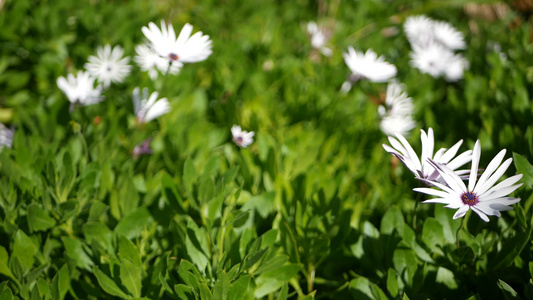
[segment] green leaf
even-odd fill
[[[512,287],[502,280],[500,279],[498,279],[498,286],[502,292],[505,298],[505,299],[509,300],[520,299],[520,298],[517,293]]]
[[[34,260],[34,255],[37,253],[38,249],[33,243],[32,241],[22,230],[18,230],[15,236],[13,249],[13,253],[11,259],[17,258],[22,268],[24,273],[28,272],[33,266]]]
[[[119,241],[119,250],[118,255],[121,261],[124,260],[129,260],[135,264],[136,266],[141,267],[141,261],[139,253],[135,245],[130,240],[123,236],[120,236]]]
[[[415,273],[417,269],[417,259],[415,254],[412,250],[406,249],[397,248],[394,252],[393,257],[393,264],[396,271],[404,278],[404,282],[408,283],[409,287],[413,285],[413,280]]]
[[[5,286],[3,290],[1,291],[0,296],[0,300],[13,300],[13,294],[11,290],[8,286]]]
[[[381,234],[385,234],[390,235],[395,229],[400,235],[403,233],[403,229],[405,222],[402,214],[399,208],[395,204],[386,211],[382,218],[380,229],[381,229]]]
[[[298,264],[289,264],[273,270],[264,273],[257,277],[256,282],[257,287],[254,293],[255,297],[259,298],[273,292],[298,274],[302,267],[302,265]]]
[[[387,289],[391,295],[395,298],[399,295],[398,276],[397,272],[394,269],[390,268],[388,269],[387,278]]]
[[[34,231],[44,231],[52,227],[56,224],[56,221],[48,215],[48,213],[37,204],[33,203],[28,206],[27,211],[27,217],[30,228]]]
[[[119,235],[123,235],[129,239],[131,239],[140,235],[143,229],[147,228],[153,221],[153,220],[149,212],[146,207],[142,207],[135,210],[128,215],[122,218],[117,225],[114,230],[115,233]]]
[[[443,227],[437,220],[429,216],[424,222],[422,233],[422,239],[427,246],[434,252],[443,255],[442,250],[437,246],[443,246],[445,242],[444,236]]]
[[[279,300],[287,300],[288,296],[288,284],[286,284],[288,283],[284,284],[279,294],[278,299]]]
[[[176,285],[175,285],[174,289],[179,298],[185,300],[197,300],[198,298],[193,288],[182,284],[178,284]]]
[[[63,299],[65,296],[67,292],[70,287],[70,278],[68,266],[65,264],[56,274],[52,280],[51,287],[51,291],[52,299]]]
[[[386,295],[378,286],[371,282],[367,278],[361,277],[352,280],[349,284],[349,288],[352,295],[354,299],[388,299]]]
[[[503,247],[497,254],[493,260],[495,264],[491,269],[494,270],[498,270],[507,266],[511,264],[515,258],[519,255],[526,245],[530,243],[531,233],[531,228],[529,231],[517,233],[516,235],[502,243]]]
[[[251,276],[247,274],[243,276],[238,279],[232,284],[230,289],[229,291],[228,300],[240,300],[253,298],[253,294],[249,294],[249,287],[251,279]]]
[[[62,237],[62,241],[65,247],[68,256],[73,259],[78,267],[88,270],[91,270],[91,268],[94,264],[90,257],[87,254],[84,249],[84,245],[80,240],[68,237]]]
[[[223,270],[218,273],[218,277],[216,282],[213,288],[213,300],[227,300],[231,285],[228,277],[224,270]]]
[[[444,284],[449,290],[454,290],[458,288],[458,285],[453,272],[447,269],[442,267],[438,267],[438,269],[435,282]]]
[[[13,279],[15,278],[8,265],[8,261],[9,257],[7,252],[5,248],[2,246],[0,246],[0,274],[3,274]]]
[[[120,273],[120,278],[122,283],[133,296],[137,298],[141,296],[142,282],[142,277],[141,270],[140,266],[135,265],[134,263],[127,259],[123,259],[125,260],[121,260]]]
[[[262,218],[267,218],[269,214],[273,211],[274,207],[274,201],[276,193],[273,191],[271,192],[267,192],[262,194],[258,196],[253,197],[246,202],[241,209],[242,211],[251,210],[256,210]]]
[[[111,295],[119,297],[123,299],[127,299],[132,298],[125,293],[124,293],[114,281],[104,273],[96,266],[93,266],[93,271],[101,288],[106,292]]]
[[[527,187],[533,187],[533,167],[526,158],[517,153],[513,152],[513,156],[514,164],[516,168],[518,173],[524,174],[523,175],[522,181],[524,182]]]

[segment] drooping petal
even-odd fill
[[[464,216],[469,209],[470,207],[467,205],[463,205],[465,206],[460,207],[456,212],[453,217],[453,219],[457,219]]]

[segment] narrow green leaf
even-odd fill
[[[37,253],[38,249],[33,243],[31,239],[21,230],[18,230],[15,236],[13,250],[12,259],[17,258],[22,268],[24,273],[28,272],[33,266],[34,260],[34,255]]]
[[[257,277],[256,282],[257,287],[255,291],[254,296],[259,298],[273,292],[298,274],[302,267],[300,264],[289,264],[273,270],[264,273]]]
[[[176,285],[175,285],[174,289],[179,298],[183,300],[197,300],[198,298],[193,288],[182,284],[178,284]]]
[[[111,295],[119,297],[123,299],[127,299],[131,298],[119,288],[119,287],[113,280],[100,270],[97,266],[93,266],[93,271],[101,288],[106,292]]]
[[[231,285],[228,277],[224,270],[223,270],[218,273],[218,277],[216,282],[213,288],[213,300],[227,300]]]
[[[0,300],[13,300],[13,294],[11,290],[8,286],[5,286],[1,293],[0,294]]]
[[[387,278],[387,289],[391,296],[395,298],[398,296],[399,292],[398,281],[398,277],[397,273],[394,269],[390,268],[388,269]]]
[[[246,274],[248,275],[243,276],[238,279],[232,284],[230,289],[229,291],[228,300],[239,300],[248,299],[254,296],[253,295],[249,295],[248,291],[251,279],[250,275]]]
[[[519,154],[513,152],[513,156],[514,164],[517,170],[517,173],[522,174],[523,174],[523,176],[522,180],[525,184],[525,185],[529,187],[533,187],[533,167],[526,158]]]
[[[288,284],[286,284],[288,283],[284,284],[279,294],[278,299],[279,300],[287,300],[288,296]]]
[[[74,260],[75,260],[78,267],[88,270],[91,270],[91,266],[94,264],[90,257],[87,254],[84,249],[84,245],[80,240],[68,237],[61,237],[62,241],[66,250],[68,256]]]
[[[27,211],[27,217],[30,228],[34,231],[44,231],[52,227],[56,224],[56,221],[48,215],[48,213],[37,204],[33,203],[28,206]]]
[[[67,292],[70,287],[70,277],[69,273],[68,266],[65,264],[56,274],[52,280],[51,287],[51,291],[52,299],[64,299],[65,296]]]
[[[503,294],[505,298],[505,299],[510,300],[520,299],[520,298],[517,293],[512,287],[502,280],[500,279],[498,279],[498,285]]]
[[[145,207],[142,207],[137,209],[128,215],[122,218],[117,225],[114,230],[115,233],[126,236],[129,240],[140,235],[143,229],[147,228],[153,221],[153,220],[149,212]]]
[[[122,283],[134,297],[138,298],[141,294],[142,284],[142,277],[141,270],[140,266],[135,265],[134,263],[127,259],[123,259],[125,260],[121,260],[120,273],[120,278]]]
[[[121,235],[119,239],[119,251],[118,255],[121,261],[124,260],[129,260],[135,264],[136,266],[141,267],[141,262],[140,255],[136,247],[131,240],[127,239],[126,237]]]

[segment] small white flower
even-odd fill
[[[411,64],[412,66],[418,69],[423,73],[430,74],[432,77],[437,78],[445,75],[448,64],[453,60],[454,56],[453,52],[449,49],[437,43],[432,43],[425,47],[413,45],[413,52],[410,53],[411,59],[412,57]]]
[[[382,144],[385,150],[395,156],[414,174],[416,178],[432,185],[434,181],[442,182],[438,172],[427,159],[431,159],[440,164],[445,164],[450,170],[455,170],[472,160],[472,151],[468,150],[456,157],[455,156],[459,148],[463,141],[461,140],[449,149],[442,148],[433,155],[434,147],[434,136],[432,128],[429,127],[428,134],[421,130],[422,153],[420,159],[408,142],[401,134],[396,133],[397,140],[389,135],[389,141],[392,147]],[[456,171],[459,175],[466,174],[462,171]]]
[[[0,152],[4,146],[5,147],[11,148],[12,146],[14,133],[14,129],[11,129],[4,126],[4,125],[0,123]]]
[[[254,132],[253,131],[249,132],[246,131],[242,131],[241,127],[237,125],[233,125],[231,129],[233,140],[239,147],[245,148],[249,146],[253,141]]]
[[[478,169],[481,152],[479,139],[473,149],[472,162],[468,185],[467,187],[462,179],[452,170],[447,165],[442,165],[437,162],[429,160],[429,162],[438,172],[444,180],[445,184],[435,182],[432,184],[441,190],[426,188],[415,188],[414,191],[439,197],[424,201],[424,203],[439,203],[446,204],[445,208],[458,209],[452,219],[463,217],[470,208],[485,222],[489,222],[488,215],[501,216],[500,211],[504,211],[513,210],[510,206],[520,201],[520,198],[514,198],[507,196],[522,185],[522,183],[514,185],[522,178],[522,174],[515,175],[506,179],[494,186],[495,184],[505,172],[512,162],[512,157],[501,164],[506,151],[502,150],[494,157],[478,180]]]
[[[408,135],[411,130],[416,127],[416,123],[413,119],[411,115],[387,115],[381,118],[380,125],[380,130],[387,135],[391,135],[397,133],[403,135]]]
[[[170,111],[170,106],[167,99],[163,98],[158,100],[158,92],[153,92],[148,99],[148,89],[144,88],[142,99],[140,93],[140,88],[136,87],[133,91],[133,98],[134,111],[136,116],[139,123],[145,123],[150,121]]]
[[[385,61],[382,56],[379,56],[369,48],[366,53],[355,51],[352,47],[348,47],[348,53],[343,54],[346,63],[354,75],[367,79],[373,82],[384,82],[395,76],[396,76],[397,70],[395,66]]]
[[[431,19],[423,15],[415,16],[408,17],[404,23],[404,30],[409,42],[413,45],[423,46],[427,45],[430,41],[434,39],[434,35],[433,28],[434,21]]]
[[[164,21],[161,21],[161,30],[152,22],[149,23],[148,27],[143,27],[142,31],[146,38],[150,41],[152,49],[162,57],[166,58],[168,63],[173,64],[177,62],[182,63],[192,63],[202,61],[208,58],[211,54],[212,41],[210,40],[208,35],[203,35],[202,32],[198,32],[191,36],[193,26],[189,24],[185,24],[177,38],[173,28],[170,24],[167,26]]]
[[[110,83],[122,83],[129,74],[131,70],[131,66],[129,65],[130,57],[123,57],[124,51],[120,46],[116,46],[112,49],[110,45],[106,45],[103,47],[97,47],[97,56],[90,56],[88,59],[89,62],[85,64],[85,67],[89,73],[103,83],[104,87],[109,87]]]
[[[307,26],[307,31],[311,38],[311,43],[312,47],[320,51],[324,55],[328,57],[332,55],[332,50],[326,47],[326,45],[329,39],[330,34],[324,28],[320,27],[314,22],[310,21]]]
[[[401,84],[396,80],[392,80],[387,87],[387,91],[386,95],[385,106],[379,106],[378,109],[380,116],[384,117],[386,115],[392,116],[411,115],[414,113],[414,107],[412,98],[408,97],[407,93],[405,91],[405,85]]]
[[[449,23],[442,21],[433,21],[433,27],[434,35],[435,39],[450,49],[455,50],[460,50],[466,48],[466,44],[464,40],[464,35]]]
[[[142,71],[147,71],[151,79],[154,80],[158,77],[158,70],[164,74],[172,74],[174,75],[179,73],[181,68],[183,65],[182,63],[177,61],[172,63],[169,63],[168,59],[162,57],[151,49],[148,45],[143,44],[135,46],[135,49],[137,54],[134,58],[135,62],[139,65]]]
[[[101,87],[99,86],[95,88],[94,86],[95,78],[88,73],[87,72],[79,71],[76,77],[70,73],[66,78],[60,76],[57,80],[57,84],[59,88],[63,91],[71,103],[71,112],[74,106],[79,104],[84,106],[94,104],[102,101],[104,97],[100,96],[101,91]]]

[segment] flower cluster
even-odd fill
[[[501,216],[500,211],[512,210],[511,205],[517,203],[520,199],[507,196],[523,184],[515,184],[522,178],[522,174],[512,176],[496,184],[511,164],[512,157],[502,163],[506,150],[500,151],[492,160],[480,176],[479,164],[481,153],[480,140],[476,142],[474,148],[456,156],[457,152],[462,143],[462,139],[449,149],[442,148],[433,154],[434,142],[433,130],[429,127],[428,134],[421,130],[422,152],[419,159],[416,153],[404,137],[400,134],[396,134],[397,139],[389,137],[390,146],[383,144],[384,149],[396,157],[421,181],[434,188],[424,187],[413,189],[415,191],[437,197],[424,201],[424,203],[439,203],[446,204],[445,208],[458,209],[452,218],[456,219],[462,217],[471,209],[485,222],[489,221],[488,216]],[[456,170],[471,161],[471,170]],[[468,179],[468,186],[462,181]]]
[[[311,40],[311,44],[313,48],[321,53],[325,56],[330,57],[333,53],[331,49],[325,46],[329,40],[331,33],[323,27],[319,26],[314,22],[312,21],[307,23],[307,31],[309,35]]]
[[[134,59],[142,71],[147,71],[152,81],[158,77],[158,71],[167,74],[177,74],[184,63],[192,63],[202,61],[208,58],[211,53],[211,41],[208,36],[198,32],[192,35],[192,28],[191,24],[185,24],[177,39],[173,28],[169,23],[168,27],[163,20],[160,29],[153,23],[149,23],[148,27],[143,27],[142,31],[147,39],[146,43],[136,46],[137,55]],[[119,46],[106,45],[97,49],[96,56],[90,56],[85,66],[86,71],[78,71],[77,75],[68,74],[66,78],[61,76],[57,80],[57,84],[71,103],[70,109],[71,113],[77,104],[83,106],[94,104],[103,101],[102,91],[110,87],[112,83],[122,83],[131,72],[130,57],[124,57],[124,50]],[[138,123],[146,123],[170,111],[170,104],[166,98],[158,99],[159,93],[155,91],[148,96],[148,89],[144,88],[141,94],[141,88],[137,87],[133,90],[132,97],[135,115]],[[135,156],[152,153],[149,147],[150,137],[134,149],[132,153]],[[0,142],[4,142],[5,138],[2,130],[2,134]],[[5,145],[10,145],[10,141]]]
[[[466,49],[466,45],[463,34],[447,22],[434,20],[422,15],[407,18],[404,24],[404,30],[413,50],[410,55],[411,59],[411,65],[424,73],[430,74],[434,78],[442,77],[451,82],[460,80],[463,76],[464,69],[468,69],[469,65],[465,58],[459,53],[453,51]]]

